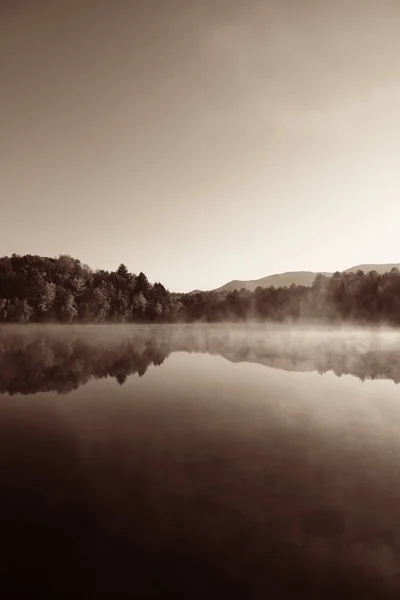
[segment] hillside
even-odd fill
[[[235,289],[241,290],[240,289],[244,288],[250,291],[254,291],[258,287],[268,287],[272,286],[277,287],[283,287],[292,285],[292,284],[308,286],[312,284],[313,280],[315,279],[316,273],[308,271],[300,271],[298,272],[289,272],[267,276],[256,280],[244,281],[235,280],[228,283],[215,290],[219,292],[226,291],[231,291]],[[329,277],[332,273],[324,273]]]
[[[373,270],[377,271],[378,274],[383,274],[390,271],[392,268],[396,268],[400,270],[400,263],[388,263],[386,264],[366,264],[355,266],[345,270],[344,272],[348,273],[352,272],[363,271],[365,274]]]
[[[244,281],[234,280],[214,290],[220,292],[231,291],[236,289],[239,290],[243,288],[253,292],[257,287],[288,287],[292,284],[306,286],[311,286],[318,272],[304,271],[296,271],[294,272],[287,272],[280,274],[275,274],[255,280]],[[347,273],[360,271],[367,273],[372,270],[376,270],[380,274],[390,271],[393,268],[398,268],[400,271],[400,263],[390,263],[386,264],[368,264],[353,266],[343,271]],[[333,273],[323,272],[323,275],[330,277]]]

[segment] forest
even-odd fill
[[[161,282],[150,283],[143,271],[137,275],[129,272],[125,265],[121,264],[116,271],[94,270],[68,255],[62,255],[56,258],[14,254],[0,258],[0,323],[168,323],[265,321],[284,322],[304,321],[308,322],[400,325],[400,273],[396,268],[380,276],[377,272],[335,273],[331,278],[318,274],[310,287],[301,286],[258,288],[252,293],[244,289],[230,292],[214,292],[178,293],[168,291]]]

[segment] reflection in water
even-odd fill
[[[0,566],[0,580],[8,598],[74,598],[148,598],[285,600],[294,598],[386,600],[400,598],[400,405],[397,386],[377,382],[362,386],[353,378],[324,377],[291,371],[332,370],[363,376],[395,377],[398,334],[336,333],[215,328],[134,327],[36,328],[0,330],[0,382],[5,394],[0,395],[0,522],[3,556]],[[273,366],[277,369],[261,368],[251,362]],[[54,397],[51,390],[70,395]],[[122,386],[105,378],[116,378]]]
[[[287,371],[315,371],[321,374],[331,371],[337,375],[351,374],[363,381],[367,379],[390,379],[396,383],[400,383],[400,337],[398,333],[339,332],[309,331],[298,329],[264,330],[236,327],[230,328],[192,327],[87,327],[2,328],[0,339],[0,393],[29,394],[46,391],[55,391],[62,394],[69,393],[92,379],[114,377],[121,385],[125,383],[128,376],[136,374],[143,376],[150,365],[161,365],[172,353],[183,351],[219,355],[233,362],[252,362]]]

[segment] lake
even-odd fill
[[[232,598],[270,599],[293,598],[400,598],[400,332],[386,330],[336,329],[260,326],[29,326],[2,327],[0,331],[0,526],[3,557],[0,566],[0,579],[7,598],[36,594],[41,598],[183,598],[187,599]]]

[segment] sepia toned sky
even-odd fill
[[[0,0],[0,254],[25,253],[55,256],[66,252],[95,268],[115,269],[123,261],[132,272],[144,271],[151,281],[160,281],[173,292],[215,288],[232,279],[255,279],[274,273],[297,270],[336,271],[361,263],[400,262],[400,0],[55,0]]]

